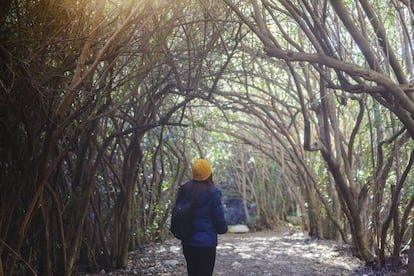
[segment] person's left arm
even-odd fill
[[[212,214],[212,218],[213,224],[218,234],[222,234],[226,233],[228,229],[227,226],[224,216],[223,206],[221,200],[221,191],[217,188],[215,186],[214,191],[212,207],[213,206]]]

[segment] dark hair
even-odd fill
[[[193,184],[193,194],[198,195],[203,192],[205,191],[209,191],[213,186],[214,188],[214,183],[212,175],[210,175],[210,177],[205,180],[202,181],[192,180]]]

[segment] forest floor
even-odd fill
[[[406,269],[402,267],[388,267],[380,271],[373,271],[365,267],[362,261],[352,255],[350,247],[341,243],[332,241],[312,239],[305,234],[298,231],[278,230],[276,231],[264,231],[241,234],[227,234],[219,236],[219,244],[217,248],[217,255],[214,276],[224,275],[229,276],[303,276],[322,275],[383,276],[406,275]],[[106,273],[103,271],[97,275],[129,275],[152,276],[167,276],[186,275],[185,260],[183,256],[180,241],[173,239],[169,239],[163,243],[149,245],[130,253],[128,269],[120,270]]]

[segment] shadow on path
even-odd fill
[[[332,241],[311,239],[302,232],[276,231],[263,231],[243,234],[230,234],[220,235],[214,276],[323,276],[356,275],[373,276],[405,275],[397,273],[379,273],[365,270],[362,261],[352,256],[350,247],[341,243]],[[180,241],[172,239],[160,244],[152,244],[130,253],[128,269],[106,273],[103,271],[97,275],[131,275],[154,276],[173,276],[186,275],[185,260],[183,256]]]
[[[308,238],[302,233],[258,232],[249,234],[237,235],[232,234],[224,237],[220,240],[220,244],[217,250],[218,254],[216,265],[215,275],[237,276],[242,275],[295,275],[299,276],[308,275],[350,275],[363,264],[360,260],[352,256],[349,246],[331,241],[323,241]]]

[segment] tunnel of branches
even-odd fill
[[[244,223],[257,230],[275,228],[296,218],[298,228],[317,238],[338,240],[351,244],[355,255],[368,263],[382,264],[385,258],[410,252],[412,232],[414,133],[413,41],[414,31],[413,3],[406,0],[355,1],[329,0],[278,1],[274,0],[144,0],[138,1],[116,0],[2,0],[0,12],[0,275],[28,274],[53,275],[73,275],[80,267],[90,270],[126,268],[129,252],[146,243],[161,241],[171,236],[168,229],[171,208],[178,186],[191,178],[190,165],[196,158],[204,157],[212,163],[214,183],[222,190],[227,221],[233,224]]]

